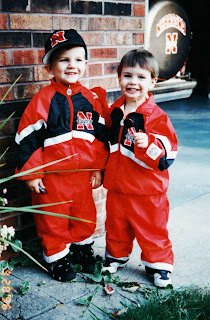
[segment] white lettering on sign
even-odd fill
[[[169,55],[170,54],[177,54],[177,45],[178,37],[178,33],[174,32],[175,33],[166,33],[166,39],[165,54]]]
[[[162,32],[167,29],[173,27],[180,31],[185,37],[186,35],[186,24],[184,20],[179,16],[175,14],[168,14],[164,16],[163,16],[156,25],[156,36],[159,37]]]

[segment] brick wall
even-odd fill
[[[109,102],[114,99],[118,90],[118,84],[116,74],[116,66],[123,54],[132,48],[144,45],[144,29],[145,1],[138,0],[104,1],[52,0],[0,0],[0,75],[0,98],[2,98],[13,82],[21,75],[20,79],[7,96],[4,103],[0,108],[0,122],[15,110],[15,114],[4,129],[0,130],[0,155],[9,145],[9,150],[0,162],[5,165],[0,167],[0,178],[4,177],[13,173],[15,156],[14,135],[16,131],[19,119],[30,98],[43,86],[47,84],[49,79],[41,60],[44,52],[43,47],[45,41],[53,30],[75,28],[83,36],[88,47],[89,62],[85,76],[81,82],[88,87],[101,86],[107,89]],[[11,180],[7,184],[9,204],[17,206],[30,203],[30,196],[26,189],[24,184]],[[28,229],[33,222],[32,216],[28,214],[13,213],[0,216],[1,223],[12,224],[19,230]],[[105,191],[101,189],[93,194],[100,212],[105,210],[102,201],[105,196]]]

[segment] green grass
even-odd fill
[[[127,312],[121,315],[116,317],[116,319],[125,320],[191,320],[210,320],[210,291],[206,290],[202,290],[198,288],[191,288],[187,289],[171,290],[154,290],[150,295],[148,299],[144,305],[139,305],[135,307],[129,307]]]

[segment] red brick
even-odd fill
[[[21,81],[33,81],[33,71],[32,67],[21,68],[17,67],[16,68],[12,67],[14,68],[6,68],[1,70],[0,84],[1,83],[13,83],[21,74]]]
[[[4,86],[0,86],[0,101],[6,93],[7,91],[10,87],[11,86],[8,85]],[[14,100],[14,96],[12,91],[10,91],[5,98],[4,101]]]
[[[101,46],[103,42],[103,38],[104,36],[102,32],[80,32],[80,33],[84,40],[87,46],[91,46],[92,45],[97,46]]]
[[[110,89],[117,88],[118,86],[117,81],[117,77],[113,77],[101,78],[97,77],[96,79],[90,79],[90,88],[91,88],[95,87],[100,86],[105,89]]]
[[[93,48],[95,49],[90,49],[90,58],[93,59],[110,59],[117,58],[117,49],[115,48],[99,48],[101,49],[97,48],[98,49]]]
[[[9,50],[0,50],[0,65],[3,66],[8,66],[12,64],[11,53]]]
[[[7,69],[2,69],[1,72],[0,83],[9,83],[10,81],[8,74]]]
[[[49,72],[46,66],[35,66],[34,69],[34,77],[35,81],[48,81],[50,78]]]
[[[105,35],[105,45],[127,45],[132,44],[132,34],[129,32],[106,32]]]
[[[144,33],[134,33],[133,36],[133,43],[136,45],[140,44],[144,44]]]
[[[41,15],[21,14],[11,14],[10,17],[10,28],[13,29],[17,29],[26,30],[24,29],[33,30],[50,30],[52,29],[52,25],[51,16]]]
[[[87,26],[88,22],[87,18],[81,17],[83,18],[77,17],[68,16],[62,15],[58,15],[60,16],[53,16],[52,21],[52,27],[54,30],[59,29],[68,29],[72,28],[78,30],[87,30]]]
[[[123,55],[129,51],[134,49],[138,49],[140,47],[138,46],[133,46],[129,47],[123,47],[118,49],[118,53],[119,61],[123,56]]]
[[[39,49],[38,52],[38,58],[39,56],[38,61],[39,64],[43,63],[42,60],[43,57],[45,53],[45,50],[43,49]]]
[[[134,12],[134,16],[138,16],[143,17],[145,16],[145,4],[134,4],[133,10]]]
[[[102,75],[102,64],[98,63],[99,64],[94,63],[96,64],[89,64],[88,67],[88,71],[87,73],[89,77],[100,76]]]
[[[47,84],[48,83],[45,83],[41,84],[33,84],[21,85],[17,85],[14,89],[14,93],[15,99],[19,100],[20,99],[27,99],[32,98],[32,96],[38,92],[41,88]]]
[[[89,88],[89,78],[87,79],[88,78],[84,79],[80,79],[82,80],[80,81],[82,85],[88,88]]]
[[[143,20],[142,20],[138,18],[120,18],[119,21],[118,29],[120,30],[124,30],[128,31],[129,30],[136,30],[134,31],[142,30],[143,26]]]
[[[4,30],[8,29],[7,23],[8,15],[6,14],[0,14],[0,29]]]
[[[119,63],[117,62],[113,62],[111,63],[106,63],[105,66],[105,74],[116,74],[117,72],[117,68]]]
[[[42,57],[44,54],[44,50],[39,50],[27,49],[25,50],[14,50],[13,55],[13,59],[14,65],[23,65],[34,64],[38,64],[42,63]]]
[[[89,30],[103,30],[101,31],[110,30],[117,30],[117,18],[101,18],[95,17],[93,18],[89,18],[89,22],[88,27]]]

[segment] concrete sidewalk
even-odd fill
[[[169,230],[174,249],[175,259],[174,272],[172,276],[174,287],[191,286],[210,287],[210,246],[209,233],[210,217],[209,213],[210,201],[210,167],[209,163],[210,155],[210,103],[207,99],[196,97],[163,103],[158,104],[167,111],[178,134],[180,147],[178,157],[170,169],[171,182],[168,194],[171,206],[169,225]],[[94,319],[91,315],[91,311],[97,315],[99,319],[109,319],[106,315],[97,311],[93,304],[109,312],[115,311],[123,308],[122,303],[130,304],[135,298],[143,299],[141,293],[130,293],[114,286],[116,290],[114,294],[110,296],[106,295],[102,287],[95,284],[90,284],[79,276],[71,283],[60,283],[52,279],[40,269],[34,268],[16,267],[11,278],[13,286],[20,286],[22,281],[30,281],[31,289],[25,296],[14,296],[12,310],[0,313],[0,320],[10,319],[15,320],[21,319],[48,320],[70,320],[83,319],[87,320]],[[137,281],[142,284],[154,288],[151,280],[147,278],[139,260],[140,250],[135,242],[134,247],[128,266],[117,273],[120,279],[127,281]],[[105,242],[103,236],[95,239],[95,254],[104,255]],[[79,304],[77,300],[87,295],[93,295],[91,307],[87,310],[85,306]]]

